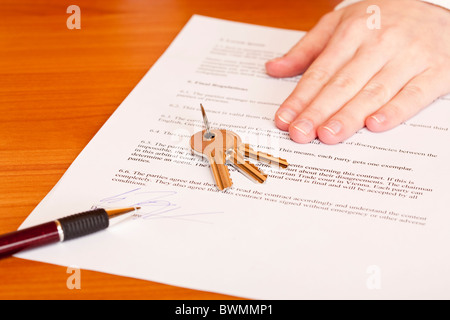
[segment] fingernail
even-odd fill
[[[296,118],[297,114],[293,111],[290,109],[284,109],[277,113],[277,115],[278,119],[287,124],[289,124]]]
[[[313,129],[313,123],[310,121],[306,119],[300,119],[302,120],[295,121],[291,126],[296,130],[300,132],[304,135],[308,135]]]
[[[341,131],[342,126],[341,122],[336,120],[332,120],[326,124],[327,125],[322,127],[327,130],[331,133],[331,134],[336,135]]]
[[[371,118],[373,118],[376,122],[380,124],[384,122],[386,119],[385,115],[380,113],[381,114],[376,114],[371,116]]]

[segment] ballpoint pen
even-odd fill
[[[108,228],[110,219],[132,211],[140,209],[140,207],[127,207],[129,208],[111,209],[106,209],[100,208],[76,214],[38,225],[24,229],[5,234],[0,236],[0,259],[10,256],[20,251],[56,242],[60,242],[80,237]]]

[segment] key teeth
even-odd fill
[[[261,172],[262,175],[265,176],[266,180],[268,176],[268,175],[263,172],[254,164],[247,160],[244,160],[244,162],[245,162],[255,169]]]
[[[289,165],[286,159],[280,158],[278,156],[278,162],[265,159],[264,158],[266,157],[261,156],[259,151],[255,151],[249,144],[244,144],[242,151],[244,151],[244,153],[245,157],[249,158],[272,165],[276,164],[278,167],[283,168],[287,168]],[[267,153],[266,156],[268,157],[277,158],[272,155]],[[251,151],[253,151],[253,155],[252,157]]]
[[[232,185],[231,185],[227,187],[222,188],[224,189],[219,189],[219,191],[224,192],[232,188]]]
[[[233,186],[233,182],[230,174],[229,179],[229,184],[228,186],[224,186],[223,189],[218,189],[221,191],[225,191],[229,189]]]
[[[264,178],[262,182],[258,182],[258,183],[263,184],[267,181],[268,175],[263,172],[254,164],[249,161],[245,160],[244,160],[245,162],[255,169],[259,171]]]
[[[239,172],[243,174],[249,178],[253,181],[257,183],[264,184],[267,179],[268,175],[261,171],[256,165],[245,159],[242,156],[240,157],[236,154],[235,153],[232,159],[232,164]],[[248,169],[243,169],[246,167],[245,166],[253,168],[256,171],[261,175],[259,178],[250,172],[249,173]]]

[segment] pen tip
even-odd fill
[[[122,215],[123,214],[141,209],[142,208],[137,206],[135,207],[131,207],[115,209],[105,209],[109,217],[110,218],[111,218]]]

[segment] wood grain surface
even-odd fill
[[[323,14],[333,9],[340,0],[280,0],[276,1],[242,0],[213,1],[209,0],[114,0],[106,1],[84,0],[69,1],[59,0],[1,0],[0,6],[0,234],[15,230],[58,181],[84,147],[164,51],[193,14],[198,14],[231,20],[276,27],[303,30],[310,30]],[[0,299],[234,299],[234,297],[170,286],[162,284],[85,270],[81,270],[81,289],[68,289],[66,283],[69,276],[67,268],[15,258],[0,260]],[[68,30],[66,21],[70,14],[66,13],[67,6],[77,4],[81,10],[81,29]]]

